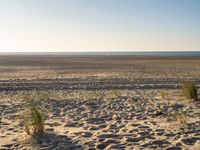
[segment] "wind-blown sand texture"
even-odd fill
[[[0,56],[0,63],[0,149],[31,149],[35,150],[40,149],[60,149],[65,150],[78,149],[123,149],[164,149],[171,150],[192,149],[200,149],[200,101],[186,101],[181,89],[182,85],[185,80],[190,80],[195,82],[198,88],[200,84],[200,57],[121,57],[117,56],[113,57],[88,57],[34,56]],[[28,102],[22,95],[28,95],[33,98],[33,103],[39,107],[45,115],[45,132],[39,135],[29,136],[26,134],[19,115],[23,113]]]

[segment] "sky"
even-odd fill
[[[173,50],[178,51],[191,51],[200,50],[200,0],[0,0],[0,52],[31,52],[78,51],[147,51],[169,51]]]

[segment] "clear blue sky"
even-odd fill
[[[200,0],[0,0],[0,50],[3,51],[58,51],[73,50],[87,51],[98,50],[160,50],[200,50]]]

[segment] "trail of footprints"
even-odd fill
[[[177,130],[170,128],[165,128],[161,126],[162,120],[166,118],[165,114],[169,109],[175,107],[171,105],[163,105],[162,110],[164,114],[159,114],[161,103],[154,104],[151,102],[151,98],[139,97],[132,98],[128,97],[121,97],[110,100],[93,100],[84,102],[72,100],[61,101],[57,100],[51,100],[35,101],[38,106],[42,106],[43,110],[48,113],[48,118],[46,121],[46,127],[44,135],[35,135],[35,137],[22,141],[19,140],[20,137],[15,137],[16,134],[24,132],[21,123],[16,118],[16,113],[23,109],[23,102],[2,101],[0,105],[1,116],[0,129],[1,133],[0,137],[0,149],[19,149],[23,150],[28,149],[56,150],[61,149],[65,150],[69,149],[86,149],[90,150],[101,149],[155,149],[180,150],[184,147],[192,147],[200,141],[200,111],[199,113],[200,105],[198,103],[189,107],[183,106],[186,107],[187,115],[197,119],[193,122],[189,122],[186,124],[180,124]],[[1,141],[2,141],[9,136],[11,140],[9,144],[1,144]],[[14,125],[11,123],[15,122]]]

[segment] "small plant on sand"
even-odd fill
[[[32,104],[30,104],[27,108],[26,112],[21,116],[22,118],[23,123],[26,133],[30,135],[31,134],[42,133],[44,130],[44,119],[41,113],[37,107]]]
[[[162,91],[160,92],[162,99],[166,99],[167,93],[166,91]]]
[[[185,81],[183,88],[183,92],[186,98],[189,99],[197,100],[197,88],[196,88],[194,83],[192,82],[187,81],[186,83]]]

